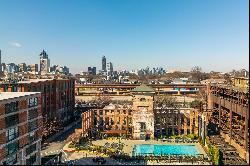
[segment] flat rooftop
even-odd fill
[[[0,101],[5,100],[17,98],[31,95],[40,94],[40,92],[0,92]]]
[[[26,83],[39,82],[48,81],[53,80],[55,79],[28,79],[30,80],[22,81],[17,82],[20,83]]]

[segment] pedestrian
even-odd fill
[[[87,157],[87,152],[86,154],[86,159]]]

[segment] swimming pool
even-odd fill
[[[191,155],[195,156],[195,155],[199,154],[199,153],[195,145],[161,145],[143,144],[138,144],[140,145],[135,145],[133,150],[133,154],[134,156],[141,155],[146,155],[153,154],[154,156],[165,155]]]

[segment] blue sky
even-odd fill
[[[101,65],[101,59],[102,55],[106,56],[108,61],[113,62],[115,69],[134,69],[147,66],[152,67],[162,66],[166,69],[177,69],[188,70],[193,66],[197,65],[202,67],[203,71],[210,71],[212,70],[226,72],[234,69],[249,68],[249,0],[0,0],[0,48],[2,51],[2,62],[8,63],[12,62],[17,63],[25,62],[28,64],[35,63],[39,63],[39,53],[45,48],[51,60],[51,65],[58,64],[70,67],[70,71],[74,73],[84,70],[86,71],[88,66],[96,66],[99,71]]]

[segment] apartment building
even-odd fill
[[[0,165],[37,165],[41,164],[41,155],[40,157],[42,134],[42,125],[41,98],[41,92],[1,92],[0,95]]]
[[[29,79],[31,80],[24,81],[20,81],[16,83],[0,83],[0,92],[41,92],[41,96],[42,104],[41,103],[42,111],[43,121],[45,125],[51,122],[55,122],[59,124],[67,124],[69,119],[73,116],[74,112],[75,98],[74,94],[75,92],[75,84],[74,79]]]

